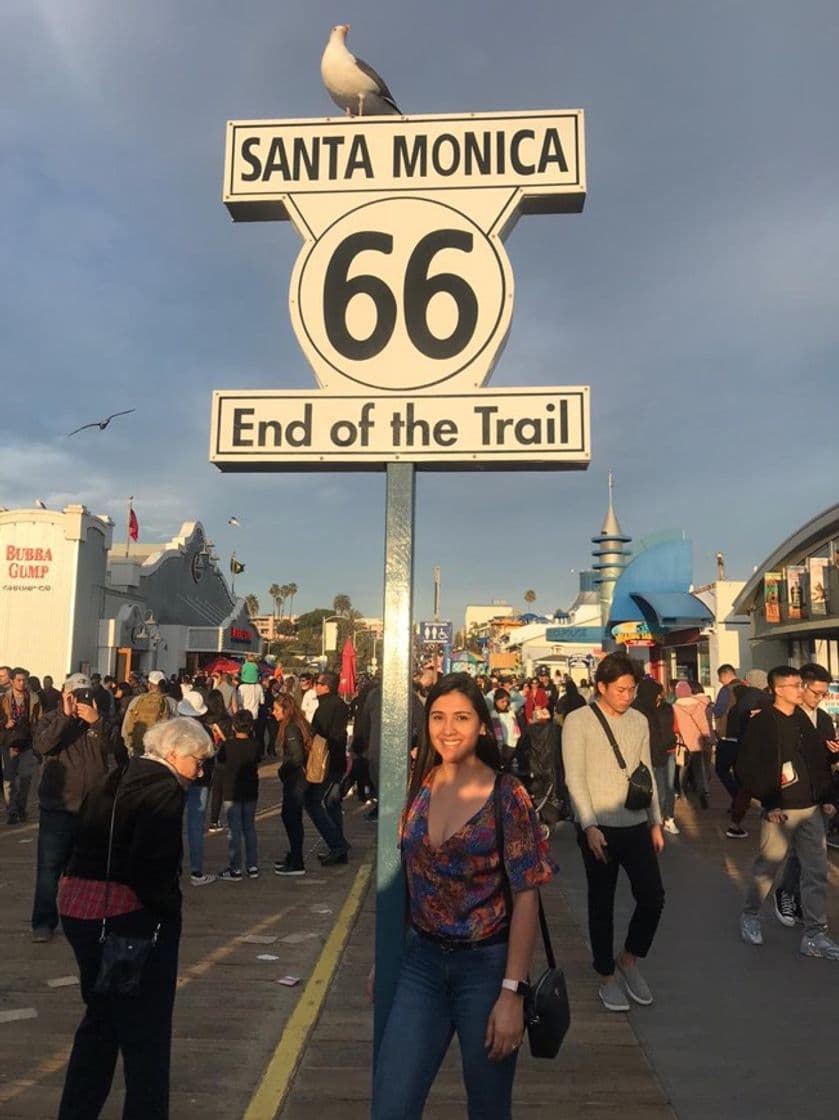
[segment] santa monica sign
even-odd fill
[[[589,459],[589,400],[587,386],[518,389],[489,394],[482,391],[503,348],[512,320],[515,282],[503,242],[520,214],[580,212],[585,198],[583,115],[578,110],[405,117],[229,122],[223,199],[235,221],[291,220],[304,242],[291,276],[288,306],[294,331],[322,392],[215,392],[210,459],[221,469],[369,469],[404,460],[430,468],[477,466],[585,467]]]

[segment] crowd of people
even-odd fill
[[[735,842],[748,835],[742,824],[755,800],[760,803],[760,843],[740,917],[740,937],[755,948],[763,943],[760,909],[770,893],[779,922],[802,926],[801,955],[839,961],[826,919],[827,847],[839,847],[839,736],[823,705],[831,675],[817,664],[738,673],[732,665],[719,666],[716,698],[688,679],[661,685],[621,652],[600,660],[592,683],[537,671],[534,677],[443,675],[426,666],[414,677],[410,776],[400,833],[410,929],[377,1072],[373,1114],[381,1120],[420,1112],[452,1036],[459,1035],[470,1110],[507,1120],[537,925],[538,890],[555,872],[546,842],[557,820],[572,820],[588,885],[588,926],[599,997],[608,1012],[649,1005],[655,998],[640,966],[653,944],[666,898],[658,857],[668,834],[678,835],[676,802],[690,799],[700,812],[709,808],[714,774],[729,800],[727,837]],[[0,667],[3,786],[9,827],[25,822],[36,774],[39,826],[32,941],[49,942],[60,920],[79,964],[86,1014],[76,1034],[59,1120],[97,1116],[108,1094],[118,1053],[123,1054],[128,1095],[140,1115],[168,1116],[168,1074],[154,1082],[150,1069],[168,1070],[180,926],[182,856],[186,851],[192,887],[255,878],[260,874],[257,810],[261,763],[276,759],[288,851],[272,865],[278,877],[306,874],[304,832],[307,817],[323,841],[322,866],[347,864],[351,848],[344,834],[342,801],[353,792],[371,806],[366,819],[376,822],[382,684],[364,677],[349,706],[338,694],[339,675],[329,671],[268,676],[249,658],[236,674],[131,677],[127,682],[72,673],[59,689],[19,668]],[[100,989],[105,924],[127,939],[154,943],[154,965],[131,1014]],[[629,878],[635,905],[622,947],[615,944],[614,898],[621,869]],[[204,867],[204,836],[227,830],[227,865],[216,873]],[[404,1036],[422,1040],[405,1064]]]

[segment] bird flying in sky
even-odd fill
[[[122,411],[115,413],[100,421],[93,422],[83,425],[67,434],[68,438],[83,430],[90,428],[97,428],[101,430],[105,430],[113,419],[116,417],[133,413],[136,409],[131,409]]]
[[[341,24],[332,28],[321,62],[321,74],[326,88],[333,101],[350,116],[392,115],[401,113],[386,83],[371,66],[351,53],[346,46],[346,37],[350,25]]]
[[[228,521],[228,525],[235,527],[239,527],[240,523],[238,518],[234,517],[230,517]]]
[[[44,500],[39,498],[40,499],[36,499],[35,503],[37,507],[43,510],[47,510],[47,506]]]

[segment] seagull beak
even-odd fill
[[[350,29],[350,25],[346,24],[342,25],[344,33],[348,33]]]

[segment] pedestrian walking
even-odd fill
[[[790,666],[779,666],[769,671],[768,680],[773,706],[751,718],[738,751],[737,777],[741,787],[762,804],[759,854],[754,863],[740,923],[741,938],[747,943],[758,947],[764,942],[759,912],[792,845],[800,864],[800,894],[804,929],[799,952],[805,956],[839,960],[839,945],[829,935],[826,909],[827,863],[825,820],[837,813],[831,799],[831,780],[829,757],[823,736],[800,709],[804,687],[800,671]]]
[[[646,807],[627,807],[629,779],[642,767],[651,770],[648,720],[631,706],[637,692],[634,665],[626,655],[614,653],[601,660],[595,675],[596,701],[567,715],[563,729],[563,752],[567,784],[577,824],[577,836],[588,883],[588,921],[594,968],[601,978],[599,997],[608,1011],[629,1011],[626,994],[639,1005],[652,1004],[653,995],[637,963],[648,955],[664,905],[664,892],[657,857],[664,845],[659,804],[654,781],[649,777],[649,794]],[[618,874],[622,867],[629,878],[635,905],[622,951],[614,958],[614,903]]]

